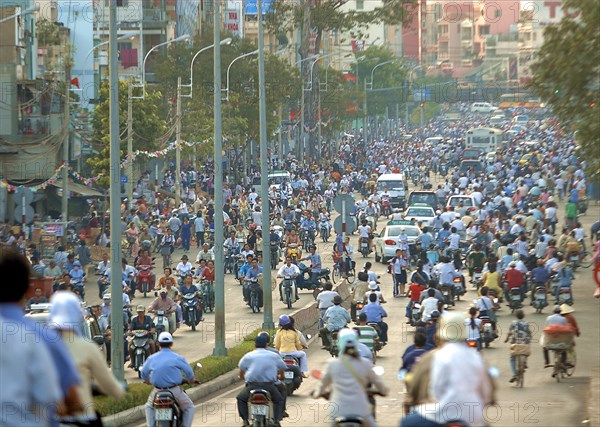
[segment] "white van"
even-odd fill
[[[275,171],[272,173],[268,174],[268,183],[269,187],[273,187],[274,185],[278,190],[280,186],[284,181],[288,184],[290,184],[291,178],[291,174],[287,171]]]
[[[491,113],[497,110],[497,107],[492,106],[490,103],[484,102],[476,102],[471,105],[471,112],[474,113]]]
[[[425,139],[424,144],[428,146],[436,147],[443,143],[444,142],[444,138],[440,136],[436,136],[438,137],[430,137]]]
[[[380,175],[377,181],[376,188],[379,195],[383,193],[386,188],[391,197],[390,200],[392,207],[397,208],[404,209],[406,205],[406,198],[408,186],[405,177],[401,172],[396,174],[384,174]]]

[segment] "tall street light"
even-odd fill
[[[425,67],[425,65],[417,65],[410,69],[409,76],[408,92],[406,98],[405,111],[406,130],[408,133],[410,120],[409,107],[408,96],[410,92],[412,86],[413,76],[414,73],[417,69]]]
[[[129,81],[128,94],[128,115],[127,126],[128,130],[127,145],[127,162],[126,166],[127,186],[127,196],[130,203],[132,202],[133,198],[133,128],[133,104],[132,106],[133,99],[145,99],[145,64],[147,59],[151,52],[160,47],[176,42],[189,40],[189,35],[185,35],[175,39],[164,42],[154,46],[148,51],[142,63],[141,74],[141,85],[136,85]],[[141,96],[133,96],[133,87],[142,87],[142,92]],[[143,35],[140,35],[140,43],[142,43]],[[176,180],[176,185],[178,184],[178,180]],[[179,193],[178,191],[177,196],[178,198]]]
[[[111,276],[111,320],[112,325],[111,350],[111,366],[113,374],[119,381],[124,381],[123,324],[123,315],[121,251],[120,189],[120,143],[119,120],[119,91],[117,45],[117,14],[116,1],[110,1],[109,6],[109,42],[110,60],[109,64],[110,76],[110,214]]]
[[[176,116],[176,168],[175,191],[175,202],[178,207],[181,201],[181,138],[182,116],[181,97],[184,96],[191,98],[193,97],[193,66],[196,59],[201,53],[213,48],[214,48],[214,44],[201,48],[193,57],[190,66],[190,84],[184,86],[189,86],[190,90],[189,95],[182,95],[181,90],[182,86],[181,81],[181,77],[178,77],[177,89]],[[229,45],[233,39],[227,38],[220,42],[220,45]]]
[[[368,141],[367,126],[368,128],[368,119],[367,100],[368,94],[367,90],[368,86],[367,82],[367,78],[365,76],[364,83],[364,88],[365,94],[363,103],[364,115],[364,127],[363,125],[364,139],[365,143],[369,142]],[[389,60],[375,65],[371,71],[371,80],[369,84],[371,89],[373,88],[373,83],[374,71],[381,66],[389,64],[394,62],[397,60]]]
[[[225,93],[225,101],[227,102],[229,101],[230,79],[230,70],[234,62],[235,63],[237,60],[253,55],[260,53],[258,49],[239,56],[233,59],[228,66],[226,74],[226,88],[222,89]]]
[[[355,89],[358,96],[359,87],[358,70],[358,68],[359,62],[363,61],[366,57],[365,55],[356,58],[352,61],[349,63],[355,63],[356,67],[355,76]],[[358,117],[355,121],[354,128],[355,126],[355,133],[358,127]]]
[[[259,82],[259,115],[260,145],[261,195],[263,234],[263,292],[264,312],[263,329],[274,329],[273,314],[273,308],[270,261],[271,257],[270,253],[271,249],[268,237],[270,230],[269,200],[268,195],[268,169],[269,161],[268,159],[266,113],[265,75],[264,66],[264,39],[262,5],[262,0],[257,1],[258,32],[259,68],[258,72]]]
[[[300,116],[301,122],[299,138],[298,145],[298,150],[299,158],[300,162],[303,162],[304,156],[304,140],[305,112],[305,87],[304,78],[301,71],[301,85],[302,83],[301,92],[301,97]],[[298,65],[306,61],[311,60],[318,57],[320,55],[313,55],[296,62],[295,65]]]
[[[34,6],[36,7],[29,8],[25,10],[21,11],[7,17],[0,19],[0,24],[8,21],[20,16],[31,14],[38,12],[40,10],[39,6]]]
[[[214,85],[213,91],[214,103],[214,205],[215,208],[213,216],[214,220],[215,238],[214,248],[215,266],[215,344],[213,351],[213,356],[224,356],[228,354],[225,344],[225,310],[224,277],[223,259],[224,229],[222,208],[223,204],[223,155],[221,97],[221,44],[220,27],[221,23],[220,2],[216,1],[213,6],[214,56],[214,71],[213,75]]]

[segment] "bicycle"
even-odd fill
[[[355,261],[350,261],[351,267],[349,271],[345,271],[344,261],[341,259],[334,263],[332,270],[332,280],[334,284],[336,284],[344,279],[348,280],[351,284],[354,280],[356,275],[355,268]]]
[[[556,349],[552,349],[554,356],[553,372],[552,375],[558,383],[562,379],[572,376],[575,370],[576,360],[576,355],[575,351],[573,347],[569,348],[571,349],[566,350]],[[562,362],[562,354],[566,352],[566,362]]]
[[[524,384],[524,377],[527,364],[527,356],[523,355],[516,355],[515,358],[515,362],[516,370],[515,368],[516,387],[522,388]]]

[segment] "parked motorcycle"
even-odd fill
[[[150,340],[154,338],[151,336],[149,331],[145,330],[135,330],[131,332],[134,358],[131,362],[134,370],[138,372],[138,377],[142,378],[141,377],[141,368],[149,355],[150,345]]]
[[[195,293],[190,293],[182,295],[182,308],[184,323],[191,327],[194,332],[198,324],[202,319],[202,308],[200,305],[200,301]]]

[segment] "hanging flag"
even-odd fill
[[[72,86],[74,86],[78,88],[79,90],[80,86],[79,82],[78,77],[74,77],[70,82]]]

